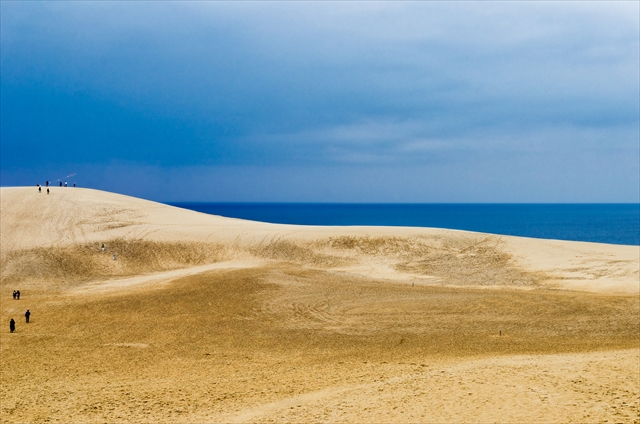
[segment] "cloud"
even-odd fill
[[[114,161],[170,169],[262,167],[277,175],[275,169],[328,168],[345,170],[408,167],[459,170],[473,160],[486,162],[484,170],[497,176],[496,161],[519,161],[522,156],[569,158],[578,155],[612,164],[618,154],[637,155],[639,104],[639,6],[636,2],[487,2],[357,2],[353,3],[169,2],[1,2],[1,168],[22,169],[68,163],[108,166]],[[584,174],[595,172],[586,166],[572,171]]]

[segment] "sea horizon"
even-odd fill
[[[282,224],[332,226],[393,226],[438,228],[479,232],[514,236],[640,246],[640,203],[352,203],[330,202],[166,202],[166,204],[209,214],[255,221]]]

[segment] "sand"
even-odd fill
[[[0,313],[5,326],[0,332],[0,422],[592,422],[640,422],[640,247],[510,237],[439,229],[383,227],[317,227],[266,224],[207,215],[116,194],[86,189],[53,187],[49,195],[30,188],[0,188]],[[17,322],[17,331],[10,335],[7,323],[12,316]],[[19,288],[22,300],[13,301],[10,292]],[[30,324],[23,322],[26,308],[32,311]]]

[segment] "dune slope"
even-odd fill
[[[0,193],[0,312],[4,323],[16,318],[17,332],[0,331],[0,419],[4,422],[121,422],[405,421],[640,422],[638,399],[640,395],[640,312],[638,247],[540,240],[433,229],[365,227],[309,227],[265,224],[206,215],[115,194],[76,188],[54,188],[48,196],[32,188],[1,188]],[[14,289],[22,290],[20,301],[9,297]],[[31,323],[24,323],[24,310],[31,309]]]

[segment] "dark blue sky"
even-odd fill
[[[30,185],[69,177],[78,184],[163,201],[469,202],[640,202],[640,12],[636,2],[5,2],[1,3],[1,185]]]

